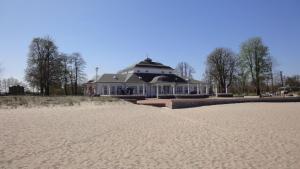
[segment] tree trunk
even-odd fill
[[[282,88],[284,85],[283,78],[283,74],[281,70],[280,73],[281,86]]]
[[[46,87],[45,91],[47,96],[51,95],[50,94],[50,65],[49,58],[50,60],[49,55],[48,53],[46,64],[47,64],[46,67]]]
[[[261,71],[260,67],[260,63],[259,59],[256,48],[254,52],[255,62],[255,77],[256,77],[255,81],[256,85],[255,83],[256,87],[256,93],[259,97],[261,95],[260,82],[260,69]]]
[[[78,69],[76,66],[75,71],[75,95],[79,94],[77,93],[78,85]]]
[[[67,85],[68,81],[67,76],[67,64],[65,60],[65,65],[64,78],[64,87],[65,95],[68,95]]]
[[[44,87],[41,81],[40,83],[40,95],[42,95],[43,97],[44,93]]]
[[[256,93],[258,97],[259,95],[260,97],[261,93],[260,85],[257,85]]]
[[[259,73],[257,71],[256,74],[256,93],[259,97],[261,94],[260,81]]]
[[[74,87],[73,78],[74,77],[70,76],[70,83],[71,87],[70,85],[72,95],[74,95]]]
[[[66,95],[68,95],[67,86],[66,82],[64,85],[65,96]]]

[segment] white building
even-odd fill
[[[150,58],[148,58],[140,62],[122,70],[115,74],[104,74],[99,78],[95,84],[95,89],[94,94],[99,95],[142,95],[148,97],[156,97],[159,95],[167,95],[190,94],[203,94],[208,92],[207,88],[205,84],[197,80],[191,79],[185,79],[176,75],[175,70],[170,67],[157,62],[153,62]]]

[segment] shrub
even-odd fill
[[[218,97],[233,97],[233,94],[231,93],[218,93]]]
[[[207,98],[210,96],[207,94],[200,94],[198,95],[176,95],[174,96],[178,99],[184,99],[187,98],[185,99],[198,98]]]
[[[173,95],[159,95],[158,98],[161,99],[172,99],[176,97]]]
[[[97,102],[95,103],[112,102],[117,101],[120,99],[109,97],[94,97],[74,96],[64,96],[54,97],[34,96],[0,96],[0,107],[9,108],[15,108],[19,106],[31,107],[36,106],[46,106],[46,107],[50,106],[54,106],[58,105],[67,106],[80,105],[82,101],[83,102]]]

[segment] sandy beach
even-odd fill
[[[14,109],[0,109],[0,168],[124,168],[219,168],[238,169],[245,168],[300,169],[300,103],[249,103],[221,105],[171,110],[173,109],[136,105],[123,102],[116,102],[99,105],[88,104],[79,106],[61,107],[20,108]]]

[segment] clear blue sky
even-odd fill
[[[7,77],[13,76],[23,80],[29,45],[33,37],[42,37],[48,35],[54,39],[60,51],[67,53],[80,52],[87,62],[86,72],[91,78],[95,73],[95,67],[100,65],[100,73],[113,73],[127,66],[144,59],[146,54],[154,60],[175,67],[178,62],[185,61],[191,64],[196,70],[196,78],[201,78],[205,68],[205,58],[215,47],[227,47],[239,53],[240,43],[251,37],[261,36],[270,49],[271,55],[276,58],[278,64],[277,69],[282,70],[287,74],[293,74],[300,73],[300,0],[294,0],[211,0],[92,0],[25,0],[0,0],[0,62],[3,68],[2,76]]]

